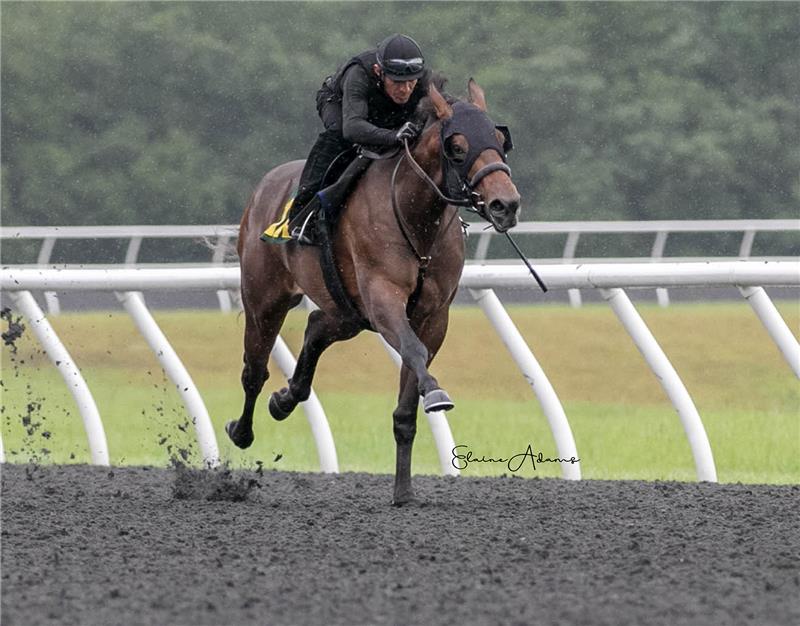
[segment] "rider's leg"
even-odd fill
[[[340,153],[352,147],[352,143],[345,141],[340,131],[329,129],[321,132],[309,154],[298,184],[298,191],[290,211],[290,219],[294,219],[321,188],[325,174],[331,164]]]
[[[340,211],[347,196],[361,176],[369,166],[372,160],[364,156],[356,155],[356,150],[340,155],[337,170],[332,178],[333,182],[318,192],[317,197],[324,210],[325,219],[332,224],[336,223]]]

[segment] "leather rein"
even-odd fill
[[[403,158],[407,158],[412,168],[419,177],[424,180],[443,202],[456,206],[469,207],[470,211],[474,212],[489,222],[493,226],[497,226],[491,216],[486,210],[486,204],[481,195],[476,189],[477,185],[488,175],[495,171],[503,171],[510,177],[512,172],[505,162],[496,162],[490,163],[481,168],[469,181],[461,179],[461,190],[465,196],[458,198],[452,198],[445,195],[414,158],[409,148],[408,139],[403,140],[405,154],[399,159],[393,171],[391,182],[391,196],[393,209],[404,235],[409,239],[408,230],[400,213],[396,198],[396,176]],[[412,249],[417,252],[415,246],[411,245]]]
[[[460,198],[452,198],[447,196],[416,161],[411,153],[407,139],[403,140],[405,152],[397,162],[392,173],[390,192],[393,211],[403,237],[418,260],[419,268],[416,288],[409,298],[406,309],[409,316],[416,304],[421,293],[426,272],[432,257],[421,253],[399,208],[396,195],[396,177],[403,159],[407,159],[412,169],[436,194],[444,203],[467,208],[471,211],[476,213],[496,227],[494,220],[486,209],[486,204],[482,196],[476,189],[481,180],[491,173],[497,171],[502,171],[511,176],[511,170],[505,162],[495,162],[485,165],[468,181],[460,177],[461,189],[464,195]],[[459,211],[455,211],[444,229],[446,233]],[[434,238],[435,242],[443,228],[440,222],[439,228]]]

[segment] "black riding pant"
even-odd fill
[[[351,161],[355,154],[347,155],[338,161],[326,180],[326,173],[331,165],[340,154],[353,148],[353,143],[345,140],[342,134],[342,107],[341,102],[334,98],[325,97],[331,94],[323,88],[317,94],[317,109],[325,129],[318,137],[308,156],[299,182],[297,195],[293,204],[292,214],[308,203],[324,184],[332,184]]]
[[[294,204],[294,208],[304,207],[323,186],[325,175],[331,165],[341,153],[349,150],[353,147],[352,143],[345,140],[339,131],[333,130],[324,130],[318,137],[308,156],[298,184],[298,192]],[[328,178],[328,184],[332,184],[352,159],[341,158],[336,164],[335,169]]]

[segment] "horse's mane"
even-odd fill
[[[414,113],[412,121],[419,126],[425,128],[431,123],[436,120],[435,110],[430,98],[426,96],[420,100]],[[459,100],[458,98],[447,93],[444,88],[448,80],[445,76],[439,73],[433,73],[430,79],[430,81],[442,95],[450,105]]]

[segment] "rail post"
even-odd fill
[[[698,481],[717,482],[717,474],[709,441],[701,419],[689,394],[670,362],[631,302],[624,290],[620,288],[601,289],[601,293],[608,302],[650,367],[678,413],[689,443],[694,458]]]
[[[130,315],[164,370],[175,385],[183,401],[196,432],[197,439],[204,465],[208,467],[217,467],[220,462],[219,452],[215,435],[206,407],[191,377],[165,336],[149,312],[140,293],[131,291],[127,292],[115,292],[116,296]]]
[[[65,382],[79,409],[87,436],[92,463],[96,465],[109,465],[110,461],[105,431],[95,402],[84,379],[69,353],[59,339],[54,330],[29,291],[10,291],[9,295],[18,309],[28,321],[33,332],[45,350],[47,355]]]

